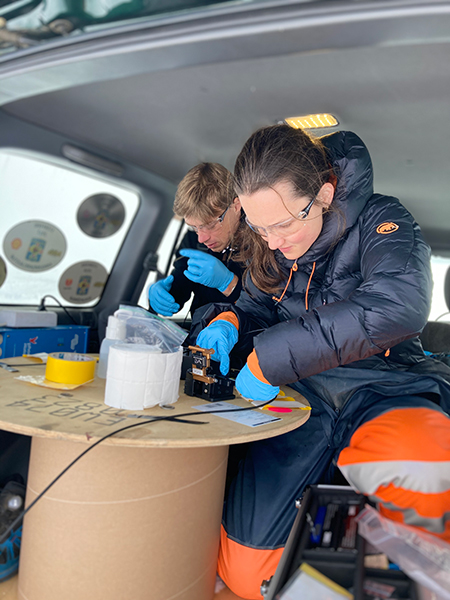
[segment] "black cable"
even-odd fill
[[[38,311],[45,311],[45,300],[46,298],[50,298],[52,299],[59,304],[60,307],[64,310],[67,315],[75,325],[78,325],[77,321],[76,321],[68,311],[61,303],[57,298],[51,295],[47,294],[41,298],[40,305],[38,309]]]
[[[194,421],[182,419],[185,417],[194,416],[199,416],[199,411],[185,413],[161,417],[150,417],[144,421],[126,426],[109,433],[98,440],[91,446],[84,451],[57,475],[35,499],[13,522],[9,527],[0,537],[0,544],[7,540],[8,535],[20,524],[25,515],[44,495],[71,467],[86,454],[106,439],[116,434],[138,426],[159,421],[170,421],[200,425],[210,423],[207,421]],[[216,414],[224,412],[232,412],[254,410],[267,405],[275,400],[274,398],[266,402],[257,406],[253,406],[241,408],[227,409],[222,409],[208,412],[207,414]]]

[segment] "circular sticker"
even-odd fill
[[[26,271],[37,272],[41,272],[55,267],[62,259],[66,252],[66,241],[62,232],[56,227],[48,222],[40,221],[26,221],[15,226],[6,234],[3,244],[3,250],[8,261],[18,268]]]
[[[62,275],[59,282],[59,292],[62,297],[69,302],[77,304],[82,304],[87,303],[100,296],[104,288],[108,274],[105,268],[99,263],[92,261],[85,261],[75,264],[68,268]]]
[[[6,264],[3,258],[0,257],[0,287],[2,286],[6,278],[7,272]]]
[[[121,201],[116,197],[109,194],[96,194],[83,201],[78,210],[77,217],[77,221],[79,226],[83,232],[92,237],[99,238],[109,237],[118,231],[124,222],[125,216],[125,208]]]

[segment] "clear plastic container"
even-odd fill
[[[189,333],[170,320],[148,312],[139,307],[121,307],[114,314],[126,327],[125,342],[135,344],[145,344],[151,346],[156,346],[160,348],[162,353],[167,353],[178,352],[181,345]]]
[[[106,336],[102,342],[100,349],[98,366],[97,367],[97,377],[104,379],[106,378],[109,352],[112,345],[117,344],[119,340],[124,340],[126,336],[126,324],[121,320],[113,316],[108,316],[108,325],[106,329]]]
[[[436,600],[450,600],[450,545],[432,534],[415,527],[392,521],[383,516],[372,507],[368,506],[356,517],[359,534],[379,550],[387,555],[391,561],[397,564],[404,573],[421,585],[434,592]]]

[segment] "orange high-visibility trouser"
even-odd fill
[[[393,520],[415,526],[450,543],[450,418],[435,405],[430,404],[430,408],[423,406],[390,409],[365,422],[354,431],[348,443],[338,454],[338,466],[353,487],[377,503],[381,513]],[[245,543],[229,534],[225,520],[222,527],[218,569],[218,573],[234,593],[249,600],[261,600],[260,585],[263,579],[269,579],[274,573],[283,550],[283,545],[265,547],[260,544]],[[273,499],[284,491],[280,485],[273,487]],[[245,518],[255,519],[250,509]],[[267,498],[269,512],[272,498]],[[241,503],[245,508],[245,499]]]
[[[352,486],[378,504],[381,513],[392,520],[417,527],[450,543],[450,419],[443,413],[425,408],[418,407],[391,410],[365,423],[355,431],[348,446],[341,451],[338,462],[338,466]]]

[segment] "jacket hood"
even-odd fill
[[[296,261],[299,265],[312,262],[325,255],[341,235],[354,225],[364,207],[373,194],[373,172],[371,159],[367,148],[361,139],[353,132],[341,131],[320,138],[325,147],[329,162],[337,179],[337,183],[333,203],[334,210],[325,213],[322,231],[317,240],[305,254]],[[276,252],[277,260],[282,264],[290,267],[294,261],[287,260],[278,249]]]

